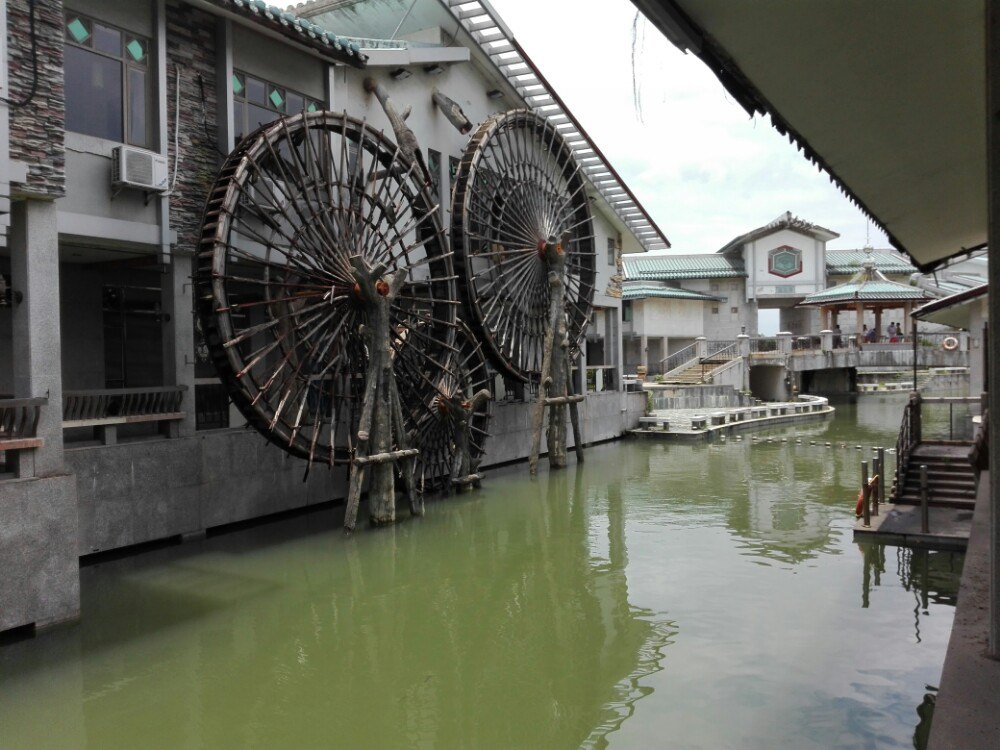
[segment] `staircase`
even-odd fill
[[[673,370],[664,377],[664,383],[674,385],[699,385],[710,381],[715,370],[729,363],[739,357],[738,351],[735,342],[731,344],[718,349],[705,357],[691,359],[685,364]]]
[[[911,450],[895,502],[901,504],[920,504],[920,465],[928,466],[928,494],[931,506],[965,508],[972,509],[975,503],[976,491],[976,476],[968,457],[970,446],[966,444],[957,445],[953,444],[921,443]]]

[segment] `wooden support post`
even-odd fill
[[[569,343],[566,318],[564,309],[566,261],[563,243],[551,236],[547,241],[540,243],[539,250],[548,265],[548,278],[550,290],[549,308],[543,348],[543,359],[538,396],[532,415],[532,442],[529,457],[529,472],[536,476],[541,443],[541,434],[546,408],[549,413],[547,436],[550,467],[563,468],[567,462],[566,407],[575,405],[576,401],[570,401],[571,385],[569,358]],[[578,443],[583,443],[578,430],[578,416],[575,416],[573,427]],[[582,450],[582,444],[577,450],[578,456]]]
[[[872,458],[873,476],[870,482],[872,486],[871,491],[871,516],[879,516],[879,504],[881,499],[879,482],[881,481],[882,470],[882,466],[876,453]]]
[[[406,157],[408,161],[419,165],[424,180],[428,185],[431,181],[431,177],[425,162],[417,139],[413,131],[405,122],[412,110],[408,107],[400,113],[390,98],[384,86],[373,78],[368,77],[363,80],[364,90],[377,98],[391,124],[400,152]]]
[[[884,447],[879,447],[877,450],[880,470],[879,475],[879,497],[881,502],[886,502],[886,483],[885,478],[886,468],[885,451]]]
[[[921,529],[922,533],[929,533],[929,493],[927,472],[928,470],[926,463],[920,466],[920,477]]]
[[[584,438],[580,425],[578,409],[578,403],[586,399],[582,394],[570,397],[569,404],[569,410],[574,439],[574,449],[578,463],[584,463]],[[572,392],[572,385],[570,368],[567,366],[566,370],[567,382],[567,392]]]
[[[490,390],[482,389],[466,401],[463,394],[457,394],[443,402],[438,414],[452,421],[455,446],[455,455],[449,479],[449,486],[467,489],[478,484],[480,477],[476,472],[477,467],[473,462],[471,452],[471,421],[474,415],[491,397]]]
[[[369,512],[371,522],[376,525],[391,523],[395,520],[395,475],[398,463],[413,513],[417,515],[423,511],[415,491],[413,474],[416,449],[409,449],[393,367],[392,330],[390,315],[391,304],[405,281],[406,272],[400,269],[387,281],[382,278],[387,269],[382,262],[370,268],[362,256],[356,255],[351,258],[356,293],[365,310],[366,322],[361,328],[368,349],[368,366],[355,452],[350,472],[347,505],[344,524],[349,531],[355,528],[361,491],[366,475],[370,473]]]
[[[861,488],[862,496],[863,525],[869,528],[871,524],[870,489],[868,477],[868,462],[863,461],[861,466],[862,480]]]
[[[452,125],[463,135],[467,134],[472,130],[473,125],[461,108],[456,102],[440,92],[435,88],[432,93],[432,99],[434,103],[441,111]]]

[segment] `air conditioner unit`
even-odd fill
[[[168,187],[168,171],[166,158],[158,154],[145,150],[123,145],[113,148],[112,182],[115,187],[126,186],[148,191],[165,191]]]

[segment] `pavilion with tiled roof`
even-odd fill
[[[807,296],[798,306],[821,309],[823,329],[833,329],[837,324],[837,315],[842,310],[855,311],[858,321],[863,319],[864,309],[873,310],[875,317],[875,330],[880,337],[883,310],[903,308],[906,334],[912,330],[911,310],[914,302],[928,299],[932,296],[923,289],[889,280],[878,267],[868,252],[869,257],[861,263],[861,269],[848,281]]]

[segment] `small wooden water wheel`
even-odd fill
[[[421,413],[417,426],[416,441],[421,451],[418,463],[418,478],[421,488],[446,489],[467,489],[478,484],[481,478],[477,471],[479,463],[485,452],[492,412],[492,372],[474,335],[463,322],[459,328],[455,352],[448,366],[439,373],[432,410]]]
[[[413,513],[422,510],[413,488],[417,448],[411,444],[418,424],[430,414],[441,376],[455,352],[457,294],[453,267],[437,206],[428,192],[421,171],[386,137],[345,114],[318,112],[294,116],[264,127],[242,141],[222,167],[207,203],[196,275],[199,313],[212,359],[233,400],[250,425],[279,447],[311,463],[351,466],[346,525],[352,528],[365,473],[371,473],[370,504],[373,523],[393,521],[396,473],[404,480]]]
[[[549,409],[548,441],[551,465],[566,465],[565,410],[569,406],[574,428],[578,457],[582,460],[582,442],[575,405],[584,397],[573,394],[571,368],[592,312],[596,264],[594,234],[585,175],[559,130],[543,117],[531,111],[515,110],[488,118],[474,134],[458,168],[453,196],[451,234],[457,267],[465,283],[459,286],[471,324],[495,366],[508,377],[538,384],[531,463],[532,474],[536,471],[544,409]]]

